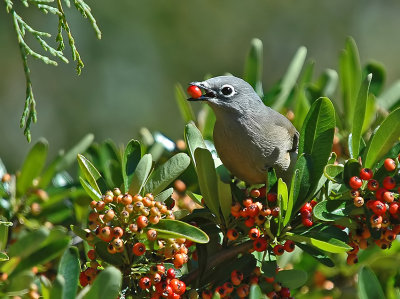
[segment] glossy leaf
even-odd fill
[[[334,221],[343,217],[350,215],[357,207],[354,205],[353,200],[327,200],[318,203],[313,209],[313,213],[315,217],[323,221]]]
[[[25,258],[21,260],[21,261],[10,275],[9,277],[14,276],[19,273],[27,269],[29,269],[36,265],[45,263],[55,258],[61,254],[67,247],[69,245],[70,239],[69,237],[65,237],[62,239],[60,239],[40,248]]]
[[[339,183],[343,180],[341,179],[342,175],[341,175],[344,170],[344,166],[340,164],[336,165],[332,164],[329,164],[325,166],[324,171],[324,175],[331,181],[337,183]]]
[[[275,110],[280,111],[283,107],[291,91],[295,85],[305,61],[307,50],[305,47],[300,47],[295,54],[290,64],[286,73],[282,79],[280,86],[280,91],[272,107]]]
[[[369,88],[372,78],[372,74],[369,74],[364,80],[360,87],[359,93],[355,102],[354,112],[352,124],[351,135],[352,133],[351,144],[348,145],[351,147],[352,158],[356,158],[359,156],[361,139],[362,134],[362,130],[365,117],[367,101],[368,98]]]
[[[378,279],[373,271],[369,268],[365,266],[366,267],[361,267],[358,273],[358,294],[360,299],[382,299],[386,298],[386,297],[380,284]]]
[[[187,100],[187,96],[181,84],[176,84],[175,87],[175,99],[176,101],[182,117],[185,123],[187,123],[191,121],[195,121],[196,119],[195,115],[190,104]]]
[[[305,284],[308,278],[307,272],[300,270],[293,269],[291,270],[283,270],[278,272],[276,276],[276,281],[278,281],[283,285],[291,289],[299,288]]]
[[[80,269],[79,256],[79,250],[75,247],[71,247],[66,249],[60,261],[59,265],[58,274],[64,278],[64,286],[62,290],[62,298],[65,299],[74,298],[77,292],[78,286]]]
[[[400,80],[398,80],[394,83],[381,94],[377,99],[377,104],[384,109],[389,111],[392,107],[396,106],[397,102],[398,104],[400,100]]]
[[[59,275],[58,274],[52,284],[52,287],[50,291],[50,298],[66,298],[70,299],[71,298],[75,298],[75,294],[72,294],[72,297],[65,297],[63,296],[66,282],[63,276]]]
[[[141,158],[141,146],[138,140],[130,140],[124,151],[122,163],[122,173],[124,184],[125,191],[127,192],[129,189],[130,182],[132,181],[133,175],[138,164]]]
[[[169,198],[170,198],[170,197],[173,193],[174,189],[172,188],[173,187],[169,188],[163,191],[156,195],[154,200],[159,202],[163,202]]]
[[[89,291],[85,294],[84,299],[96,299],[100,298],[105,299],[114,299],[118,297],[122,282],[122,274],[117,268],[110,266],[100,272],[91,286]]]
[[[195,166],[196,166],[196,163],[194,155],[195,151],[197,148],[201,148],[206,149],[206,145],[205,144],[201,133],[197,127],[194,124],[190,123],[185,126],[185,140],[187,144],[189,152],[190,155]]]
[[[181,175],[186,168],[190,165],[190,159],[188,155],[184,153],[178,153],[170,158],[167,162],[160,166],[153,171],[146,183],[145,188],[146,192],[150,192],[156,195],[165,189],[171,183]]]
[[[39,182],[39,188],[45,188],[49,184],[55,175],[55,174],[64,170],[73,164],[76,160],[77,154],[85,152],[92,143],[94,139],[94,134],[88,134],[80,140],[75,146],[65,153],[61,153],[46,169],[42,175]]]
[[[220,178],[218,178],[218,195],[219,203],[223,217],[224,217],[225,223],[229,223],[228,219],[229,220],[231,212],[230,211],[232,203],[232,196],[230,184],[226,184],[222,182]]]
[[[287,208],[285,214],[283,221],[283,227],[285,227],[290,221],[292,217],[295,195],[297,199],[300,186],[301,179],[300,175],[300,171],[299,169],[295,169],[292,179],[290,189],[288,200]]]
[[[373,168],[374,164],[378,161],[390,150],[394,143],[399,141],[400,133],[400,108],[398,108],[390,113],[383,121],[379,127],[371,137],[368,143],[367,148],[365,152],[365,158],[363,159],[364,167]]]
[[[257,284],[252,284],[250,288],[249,297],[247,298],[252,299],[258,299],[263,298],[263,295],[260,286]]]
[[[88,182],[87,182],[81,177],[79,177],[80,182],[85,191],[86,191],[87,195],[89,195],[92,200],[98,201],[102,199],[101,193],[100,195]]]
[[[136,194],[140,193],[143,187],[144,186],[149,175],[152,167],[152,158],[150,154],[145,154],[140,160],[138,164],[132,177],[132,180],[129,187],[129,193],[132,194]]]
[[[283,227],[282,224],[282,212],[285,213],[288,209],[288,202],[289,200],[288,195],[288,191],[286,183],[280,178],[279,177],[278,184],[278,191],[277,196],[278,204],[280,208],[280,211],[278,219],[278,237],[280,234],[280,232]]]
[[[328,252],[337,253],[346,252],[352,248],[348,245],[347,246],[348,238],[347,234],[338,228],[337,227],[323,224],[317,224],[309,228],[303,227],[296,229],[289,233],[287,233],[287,238],[292,240],[296,242],[304,242],[311,245]]]
[[[9,256],[4,252],[0,252],[0,262],[8,261],[9,260]]]
[[[343,173],[343,180],[347,187],[348,186],[349,188],[349,182],[351,177],[355,176],[359,176],[360,170],[361,170],[361,166],[357,159],[348,159],[345,163]]]
[[[199,147],[194,151],[194,156],[196,163],[196,167],[200,189],[205,203],[212,213],[219,218],[219,208],[218,189],[217,176],[215,168],[214,161],[211,154],[208,150]]]
[[[12,222],[4,221],[2,221],[3,219],[6,220],[6,218],[2,216],[0,216],[0,251],[4,250],[6,247],[8,243],[8,238],[9,226],[13,226]]]
[[[364,77],[368,74],[372,74],[372,79],[370,87],[370,92],[376,96],[378,96],[381,92],[383,88],[385,81],[386,74],[385,71],[384,67],[382,64],[375,61],[373,61],[368,63],[364,66],[363,73],[363,77]]]
[[[330,267],[334,267],[335,265],[333,261],[322,251],[312,246],[305,244],[300,243],[296,243],[296,247],[297,246],[305,252],[307,253],[319,262],[326,266]]]
[[[90,185],[98,194],[102,194],[102,193],[96,181],[101,177],[100,173],[98,171],[91,162],[82,155],[78,153],[78,162],[81,170],[85,178]]]
[[[33,180],[39,176],[45,164],[47,156],[48,148],[48,142],[44,139],[40,139],[31,149],[26,157],[22,167],[20,176],[18,177],[16,185],[17,191],[19,195],[25,194],[32,185]]]
[[[354,40],[350,37],[346,39],[346,44],[345,48],[341,53],[339,60],[339,75],[342,93],[344,115],[348,126],[351,127],[353,119],[356,98],[359,88],[361,80],[361,71],[360,60],[357,46]]]
[[[175,236],[177,238],[185,238],[194,242],[203,244],[209,242],[209,238],[207,234],[200,229],[187,223],[181,221],[168,219],[161,219],[158,224],[153,226],[148,225],[158,232]]]
[[[301,170],[300,176],[301,180],[298,197],[295,200],[294,209],[296,212],[308,197],[313,195],[320,179],[323,174],[324,167],[329,159],[331,152],[335,127],[335,113],[334,108],[331,102],[328,98],[320,98],[314,102],[309,111],[304,122],[300,135],[299,150],[299,154],[304,153],[303,159],[300,155],[296,164],[295,168]],[[308,177],[303,175],[308,173]]]
[[[202,134],[204,139],[207,139],[212,140],[213,136],[213,131],[216,120],[216,118],[214,112],[211,107],[207,104],[204,103],[202,107],[202,108],[198,114],[198,127]]]
[[[260,39],[254,38],[251,42],[251,47],[246,59],[243,79],[251,85],[259,96],[261,97],[263,96],[262,83],[263,58],[263,45]]]
[[[42,242],[48,237],[50,233],[48,229],[44,227],[42,227],[37,230],[32,231],[26,234],[20,238],[14,243],[9,247],[8,253],[10,257],[17,257],[24,258],[28,256],[42,246]]]
[[[272,254],[270,257],[270,260],[262,262],[261,267],[262,270],[266,277],[276,277],[277,269],[278,267],[276,259]]]

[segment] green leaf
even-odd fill
[[[292,217],[293,210],[294,204],[294,199],[297,198],[300,186],[301,180],[300,171],[299,169],[295,169],[292,179],[290,189],[287,208],[285,214],[283,222],[283,226],[286,227],[286,226],[290,221]]]
[[[222,181],[220,177],[218,177],[218,196],[220,208],[226,224],[228,225],[231,212],[230,211],[232,203],[232,194],[230,184],[226,184]]]
[[[303,169],[302,173],[308,173],[309,177],[304,177],[301,172],[301,180],[299,196],[295,200],[294,209],[296,212],[308,197],[313,195],[320,179],[323,174],[324,168],[331,154],[335,127],[335,111],[331,101],[327,98],[318,98],[312,105],[306,117],[300,134],[299,151],[299,155],[304,154],[304,159],[299,158],[294,169]]]
[[[287,233],[287,238],[296,242],[304,242],[308,244],[328,252],[337,253],[345,252],[352,249],[348,244],[347,246],[348,238],[347,234],[338,228],[334,226],[322,224],[317,224],[310,228],[301,227],[292,231]]]
[[[380,63],[379,63],[375,61],[367,63],[364,67],[363,72],[363,77],[367,77],[365,76],[372,73],[372,79],[370,87],[370,92],[376,96],[378,96],[383,88],[386,76],[384,66]]]
[[[146,183],[145,188],[146,192],[150,192],[156,195],[165,189],[172,182],[180,176],[183,172],[188,167],[190,163],[190,159],[188,155],[184,153],[178,153],[170,158],[167,162],[157,168],[150,176]]]
[[[293,269],[291,270],[285,270],[279,271],[275,277],[276,281],[280,282],[282,285],[291,289],[299,288],[305,284],[308,278],[307,272],[300,270]]]
[[[181,84],[176,84],[175,87],[175,99],[176,101],[182,117],[185,123],[186,123],[197,120],[191,106],[187,100],[188,97],[187,97],[185,92]]]
[[[159,202],[163,202],[169,198],[170,198],[170,197],[173,193],[174,190],[171,186],[171,188],[169,188],[161,192],[155,196],[154,200]]]
[[[275,277],[277,272],[278,271],[276,271],[278,267],[277,262],[275,256],[271,255],[270,257],[271,259],[267,261],[262,262],[261,267],[262,271],[266,277]]]
[[[353,200],[327,200],[318,203],[313,209],[313,213],[315,217],[323,221],[334,221],[343,217],[349,216],[357,207],[354,205]]]
[[[243,79],[249,83],[254,89],[261,98],[263,96],[262,83],[263,58],[263,45],[261,39],[254,38],[251,42],[251,47],[246,59]]]
[[[65,287],[65,282],[66,284],[64,277],[60,275],[57,275],[55,280],[53,282],[52,287],[50,291],[50,298],[75,298],[75,294],[72,294],[72,297],[63,297],[63,295]]]
[[[131,183],[136,168],[141,158],[141,146],[139,141],[135,140],[131,140],[126,147],[123,155],[122,166],[122,173],[124,184],[125,191],[126,193],[129,189],[130,181]]]
[[[394,143],[399,141],[400,123],[400,108],[397,108],[386,117],[376,131],[371,137],[368,143],[367,148],[365,152],[364,167],[373,168],[374,164],[378,161],[390,150]]]
[[[120,253],[110,254],[107,249],[108,243],[106,243],[101,241],[95,243],[95,250],[98,256],[105,262],[111,265],[118,266],[120,266],[124,264],[124,258],[123,253]]]
[[[279,111],[283,108],[286,101],[291,91],[295,85],[305,61],[307,50],[305,47],[300,47],[295,54],[290,64],[286,73],[282,79],[280,86],[280,91],[272,107],[275,110]]]
[[[282,212],[286,213],[286,212],[288,208],[288,191],[286,183],[280,178],[279,177],[278,184],[278,195],[277,193],[278,206],[280,207],[280,211],[278,219],[278,237],[280,234],[280,232],[283,227],[282,224]]]
[[[358,294],[360,299],[378,299],[382,298],[382,299],[386,298],[384,294],[383,290],[379,282],[379,281],[374,273],[370,268],[366,267],[361,267],[358,273]]]
[[[9,260],[9,256],[4,252],[0,252],[0,262],[8,261]]]
[[[82,155],[78,153],[78,162],[81,170],[85,178],[90,185],[98,194],[103,194],[98,186],[97,181],[101,176],[97,169],[95,168],[91,162]]]
[[[71,298],[75,298],[76,293],[77,293],[79,277],[80,270],[79,255],[79,250],[75,247],[71,247],[66,249],[60,261],[58,270],[58,274],[64,278],[64,286],[62,292],[62,298],[67,299]]]
[[[293,123],[294,126],[299,130],[300,130],[308,111],[310,107],[310,104],[306,94],[306,88],[310,83],[314,69],[315,62],[309,62],[306,66],[299,81],[298,86],[296,86],[293,102],[295,103],[294,113],[295,117]]]
[[[105,299],[114,299],[118,297],[122,282],[122,273],[116,268],[111,266],[100,272],[91,286],[89,291],[85,294],[84,299],[96,299],[100,298]]]
[[[189,153],[195,166],[196,166],[196,163],[194,155],[195,151],[197,148],[201,148],[206,149],[206,146],[201,133],[197,127],[194,124],[190,123],[185,126],[185,129],[184,135],[189,151]]]
[[[130,184],[129,191],[130,194],[136,194],[140,193],[150,173],[152,166],[152,158],[150,154],[145,154],[140,160],[138,164],[132,177],[132,180]]]
[[[36,230],[29,232],[19,239],[9,247],[8,253],[10,257],[17,257],[24,258],[28,256],[39,248],[41,247],[43,241],[49,236],[50,232],[47,228],[42,227]]]
[[[362,129],[365,117],[366,107],[368,97],[369,89],[370,84],[372,79],[372,74],[369,74],[365,79],[361,85],[360,88],[357,99],[355,102],[354,113],[353,117],[351,135],[352,133],[351,144],[348,145],[352,150],[352,158],[357,158],[359,154],[360,150],[361,137],[362,133]]]
[[[48,142],[44,139],[40,139],[31,149],[25,159],[24,163],[22,167],[20,176],[17,179],[16,188],[19,195],[25,194],[32,185],[33,180],[39,176],[45,164],[48,150]]]
[[[263,295],[260,286],[257,284],[252,284],[250,288],[249,299],[258,299],[263,298]]]
[[[350,36],[346,41],[345,49],[341,53],[339,60],[339,75],[341,86],[343,103],[343,107],[344,113],[348,127],[351,127],[353,120],[356,96],[358,92],[360,86],[361,78],[361,69],[359,55],[357,47],[355,41]]]
[[[65,237],[55,241],[47,245],[42,247],[25,258],[21,260],[21,261],[13,271],[10,275],[10,279],[19,273],[27,269],[29,269],[36,265],[39,265],[47,262],[55,258],[61,254],[68,246],[70,241],[70,237]]]
[[[329,164],[325,166],[324,171],[324,175],[331,181],[336,183],[340,183],[342,182],[341,175],[344,170],[344,166],[340,164],[336,165],[332,164]]]
[[[351,177],[355,176],[359,176],[360,170],[361,170],[361,166],[358,160],[354,159],[348,159],[345,163],[343,173],[343,182],[347,185],[345,186],[349,187],[349,182]]]
[[[79,177],[80,182],[82,186],[86,192],[90,197],[93,200],[98,201],[102,199],[101,193],[100,195],[96,190],[92,188],[92,186],[81,177]]]
[[[65,153],[60,153],[58,157],[47,167],[40,179],[39,186],[41,188],[46,188],[55,175],[55,174],[64,170],[74,163],[78,154],[85,152],[92,143],[94,139],[94,134],[88,134],[78,142],[75,146]]]
[[[206,205],[210,210],[218,219],[220,218],[219,211],[218,186],[217,176],[215,168],[214,161],[211,154],[208,150],[199,147],[195,150],[194,155],[195,160],[196,164],[196,168],[200,189],[203,196],[204,201]]]
[[[312,246],[305,244],[300,243],[296,243],[297,246],[305,252],[307,253],[319,262],[326,266],[330,267],[334,267],[335,265],[333,261],[322,251]]]
[[[0,251],[4,250],[6,247],[8,243],[8,238],[9,226],[12,226],[12,223],[7,221],[2,221],[2,219],[6,220],[6,218],[2,216],[0,216]]]
[[[380,95],[377,99],[377,104],[382,108],[389,111],[393,107],[400,101],[400,80],[398,80],[394,83]]]
[[[157,225],[148,225],[158,232],[173,235],[177,238],[185,238],[194,242],[202,244],[209,242],[209,238],[207,234],[200,229],[187,223],[181,221],[168,219],[161,219]]]

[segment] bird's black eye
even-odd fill
[[[226,96],[232,96],[234,93],[234,88],[232,86],[228,85],[224,85],[221,89],[221,93]]]

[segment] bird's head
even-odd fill
[[[198,87],[204,91],[200,97],[194,98],[193,97],[188,99],[190,101],[206,101],[214,110],[225,109],[229,110],[240,111],[243,109],[248,109],[262,103],[261,99],[256,93],[250,84],[239,78],[232,76],[219,76],[200,82],[193,82],[189,84]]]

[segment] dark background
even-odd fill
[[[102,41],[97,40],[89,22],[81,17],[74,9],[66,9],[72,31],[85,66],[81,76],[76,76],[74,63],[70,58],[70,50],[66,54],[70,62],[67,66],[60,62],[58,67],[49,66],[33,59],[29,59],[35,97],[37,101],[38,123],[32,126],[32,142],[43,136],[49,141],[51,156],[61,149],[70,147],[88,132],[94,133],[98,142],[110,138],[119,143],[125,143],[136,137],[141,127],[158,130],[173,139],[181,138],[183,131],[183,124],[174,97],[174,84],[180,82],[186,86],[188,82],[201,79],[207,74],[220,75],[226,72],[241,76],[245,59],[252,37],[260,38],[264,45],[264,89],[266,90],[283,75],[292,57],[298,48],[303,45],[308,49],[307,57],[316,61],[317,75],[325,68],[338,69],[338,56],[347,36],[353,36],[359,46],[362,64],[373,58],[383,63],[387,71],[387,86],[400,77],[400,67],[397,63],[400,51],[399,18],[400,2],[393,0],[380,1],[372,0],[327,0],[277,1],[235,0],[151,1],[123,0],[119,1],[87,1],[103,33]],[[0,157],[11,172],[19,168],[29,148],[19,124],[25,97],[25,81],[18,47],[10,16],[6,13],[4,4],[0,6]],[[17,10],[35,29],[52,32],[51,44],[53,43],[57,26],[57,17],[50,15],[45,15],[37,10],[16,5]],[[35,49],[40,50],[38,43],[30,37],[26,40]]]

